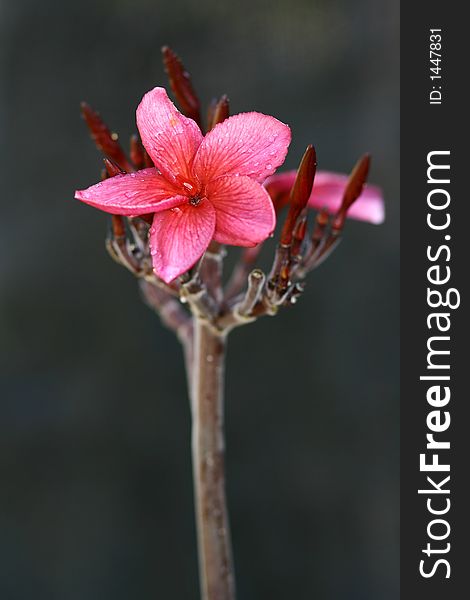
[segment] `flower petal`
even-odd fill
[[[190,167],[195,154],[203,138],[202,134],[198,126],[193,120],[182,115],[170,100],[164,88],[157,87],[145,94],[137,109],[137,124],[143,144],[155,165],[169,181],[181,183],[185,180],[190,180],[191,171]]]
[[[346,175],[339,174],[328,172],[319,172],[316,176],[311,196],[309,200],[309,206],[315,208],[321,208],[326,207],[330,212],[334,212],[339,208],[348,179]],[[371,185],[366,185],[361,194],[348,211],[347,217],[378,224],[383,223],[385,216],[385,212],[382,192],[379,187]]]
[[[272,202],[266,190],[259,184],[248,177],[226,176],[214,180],[208,184],[206,189],[208,198],[214,206],[216,211],[216,222],[214,239],[220,243],[238,246],[253,246],[266,239],[274,231],[276,220]]]
[[[150,244],[153,266],[156,273],[163,280],[168,283],[191,268],[202,255],[213,238],[216,216],[215,210],[210,201],[205,199],[197,206],[193,206],[188,203],[177,208],[155,214],[150,234]]]
[[[312,208],[326,208],[330,213],[335,213],[340,206],[344,191],[348,180],[348,176],[331,172],[319,171],[316,175],[308,205]],[[348,211],[348,217],[377,224],[383,223],[385,216],[384,203],[381,188],[371,185],[366,185],[357,201],[351,207]],[[278,210],[288,202],[290,191],[295,181],[296,171],[288,171],[288,172],[276,174],[266,180],[264,184]]]
[[[136,215],[152,213],[172,208],[188,201],[187,197],[179,196],[179,189],[170,183],[152,167],[128,174],[118,175],[98,183],[84,190],[76,191],[75,198],[111,214],[128,215]]]
[[[276,168],[284,162],[291,137],[290,128],[273,117],[256,112],[236,114],[214,127],[204,138],[197,152],[194,163],[194,170],[201,181],[206,182],[223,175],[244,175],[261,182],[268,176],[273,174]]]

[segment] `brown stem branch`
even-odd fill
[[[169,329],[175,332],[178,338],[181,342],[185,342],[191,336],[192,328],[192,319],[183,308],[178,300],[167,292],[144,279],[139,280],[141,290],[146,303],[159,314],[162,323]]]
[[[250,316],[254,307],[260,299],[266,279],[265,274],[259,269],[255,269],[249,274],[248,281],[248,286],[247,291],[244,297],[236,308],[236,310],[240,316],[245,317]]]
[[[201,280],[198,270],[191,279],[181,285],[180,292],[180,296],[183,301],[187,302],[195,318],[203,319],[212,322],[216,316],[217,312],[217,306],[212,296],[209,295],[205,283]]]
[[[211,242],[209,247],[204,256],[201,264],[199,273],[200,277],[204,282],[208,292],[212,297],[216,304],[220,305],[223,299],[222,277],[223,271],[223,260],[226,255],[226,251],[224,247],[216,242]]]
[[[200,583],[202,600],[235,600],[235,588],[229,525],[225,493],[223,411],[223,389],[225,350],[225,336],[218,333],[203,320],[194,318],[194,351],[192,396],[193,418],[192,445],[194,486],[200,569]]]

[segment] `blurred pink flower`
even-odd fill
[[[311,195],[307,205],[312,208],[319,209],[326,208],[330,213],[334,213],[339,209],[348,179],[346,175],[323,171],[317,171]],[[352,204],[348,211],[348,217],[377,224],[383,223],[385,216],[384,202],[382,191],[378,186],[366,185],[357,201]],[[289,171],[284,173],[275,174],[267,179],[264,184],[272,198],[276,208],[280,208],[288,202],[289,194],[296,178],[296,171]]]
[[[235,115],[218,124],[204,137],[195,121],[182,115],[169,99],[165,90],[157,87],[144,96],[137,110],[137,124],[143,144],[156,167],[115,176],[76,193],[76,198],[111,214],[126,215],[154,214],[149,240],[154,270],[158,276],[168,283],[192,267],[202,255],[212,240],[235,246],[253,246],[268,238],[275,226],[275,214],[270,196],[261,184],[284,161],[291,138],[290,128],[273,117],[254,112]]]

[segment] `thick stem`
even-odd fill
[[[200,572],[201,600],[235,600],[235,589],[228,515],[225,492],[224,458],[223,401],[223,390],[225,351],[225,336],[212,329],[206,321],[195,318],[194,329],[194,346],[192,400],[192,416],[193,420],[192,441],[194,486]]]

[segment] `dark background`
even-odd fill
[[[78,113],[79,102],[86,98],[125,139],[134,129],[135,107],[146,90],[166,83],[160,60],[160,45],[169,44],[182,56],[204,101],[227,92],[234,112],[258,109],[291,124],[294,140],[285,166],[294,168],[308,142],[316,144],[320,167],[347,172],[364,150],[373,153],[372,181],[384,187],[388,221],[379,227],[351,221],[337,253],[310,277],[306,293],[295,308],[233,333],[230,340],[227,381],[228,488],[240,600],[391,599],[398,598],[398,141],[398,3],[392,0],[317,0],[161,2],[138,0],[62,2],[25,0],[0,2],[1,134],[0,305],[1,383],[0,424],[0,598],[7,600],[197,599],[198,593],[190,459],[190,423],[181,355],[176,340],[140,300],[133,277],[110,260],[103,249],[106,216],[73,200],[73,191],[96,182],[101,164]]]

